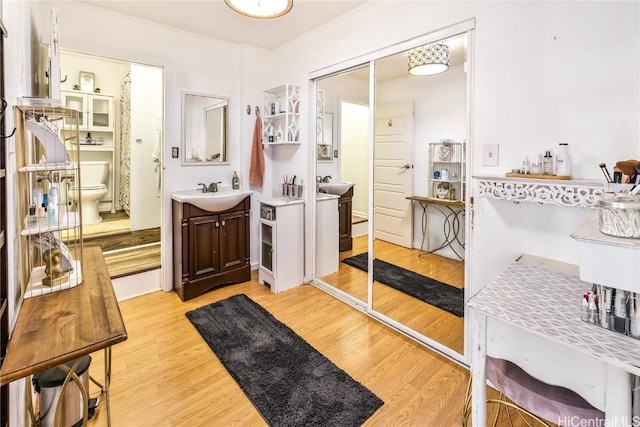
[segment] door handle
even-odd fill
[[[404,165],[400,167],[400,169],[405,170],[405,169],[409,169],[413,168],[413,165],[407,163],[407,164]]]

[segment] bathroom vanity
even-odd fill
[[[341,195],[338,203],[339,215],[339,250],[344,251],[351,250],[353,245],[352,232],[352,210],[353,188],[352,186],[348,191]]]
[[[250,215],[251,199],[249,194],[231,207],[218,205],[222,208],[202,208],[183,200],[189,200],[197,204],[208,202],[208,198],[202,203],[194,194],[192,199],[173,196],[172,204],[173,218],[173,253],[174,289],[183,301],[187,301],[215,288],[229,284],[244,282],[250,280]],[[215,193],[209,193],[211,201],[216,198]],[[219,197],[226,197],[223,192]]]

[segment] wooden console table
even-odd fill
[[[422,239],[418,257],[424,252],[433,253],[448,246],[456,255],[462,261],[465,253],[461,255],[452,244],[456,241],[464,252],[465,244],[464,240],[459,238],[460,231],[464,229],[464,223],[461,224],[460,216],[464,216],[465,210],[465,203],[462,201],[416,196],[410,196],[405,198],[419,203],[423,210],[422,215]],[[443,228],[444,240],[442,244],[435,249],[429,250],[428,240],[427,243],[427,250],[424,249],[424,245],[428,231],[428,209],[430,206],[440,212],[444,218]]]
[[[127,340],[127,334],[113,288],[108,270],[99,246],[85,246],[83,252],[83,283],[76,287],[24,300],[12,337],[9,342],[5,359],[0,371],[0,386],[103,349],[105,353],[105,382],[104,386],[108,425],[111,425],[109,397],[109,388],[111,372],[111,345]]]

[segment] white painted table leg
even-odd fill
[[[472,311],[472,324],[473,334],[472,338],[471,359],[472,391],[472,426],[485,426],[487,417],[486,412],[486,367],[485,363],[486,355],[486,341],[487,343],[486,333],[487,321],[486,316]]]
[[[633,375],[617,367],[607,364],[606,367],[606,382],[605,407],[606,425],[613,427],[625,427],[637,424],[632,424],[632,398],[631,391],[633,387]]]

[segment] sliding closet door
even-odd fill
[[[7,256],[6,233],[6,213],[7,209],[6,202],[7,198],[6,193],[6,139],[0,137],[0,365],[1,365],[5,355],[8,338],[8,321],[7,298],[8,293],[7,274]],[[0,135],[5,135],[5,121],[4,119],[7,106],[4,100],[4,38],[6,35],[6,30],[0,19],[0,61],[0,99],[2,102],[2,111],[0,114]],[[8,426],[8,386],[0,387],[0,427]]]

